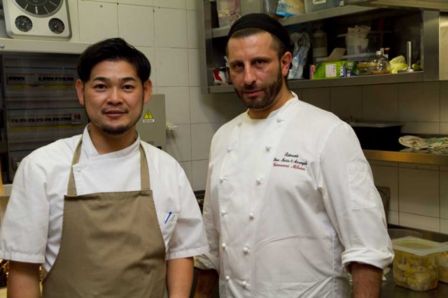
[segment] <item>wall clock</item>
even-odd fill
[[[54,39],[65,38],[69,38],[71,35],[67,3],[67,0],[3,0],[3,7],[5,18],[6,31],[9,36],[15,38],[25,37],[48,38]]]

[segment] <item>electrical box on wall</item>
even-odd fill
[[[2,0],[7,35],[13,38],[36,38],[65,39],[69,38],[71,34],[68,10],[67,4],[67,0]]]
[[[165,149],[166,143],[166,122],[165,99],[165,95],[161,94],[153,94],[149,102],[144,105],[142,114],[138,122],[136,127],[142,140],[151,144],[161,149]]]

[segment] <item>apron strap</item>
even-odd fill
[[[145,152],[141,143],[140,143],[139,147],[140,157],[140,168],[141,186],[141,190],[150,190],[150,177],[148,167],[148,163]],[[77,145],[73,157],[71,165],[67,190],[67,196],[76,196],[77,194],[75,181],[73,173],[73,165],[77,164],[79,160],[81,151],[82,138]]]
[[[140,155],[140,168],[141,186],[141,190],[150,190],[150,181],[149,168],[147,159],[146,154],[141,143],[140,143],[139,147]]]

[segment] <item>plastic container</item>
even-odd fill
[[[217,10],[219,22],[219,27],[225,27],[230,26],[233,22],[239,18],[241,14],[240,7],[240,0],[217,0]]]
[[[305,0],[305,12],[308,13],[316,11],[335,7],[340,6],[342,2],[339,0]]]
[[[368,35],[370,31],[370,27],[362,25],[363,26],[357,26],[348,28],[345,37],[345,42],[347,51],[347,55],[355,55],[365,53],[368,51],[368,47],[369,43]]]
[[[437,257],[437,261],[439,268],[439,281],[446,283],[448,283],[448,249],[447,251],[440,253]],[[448,242],[444,243],[448,248]]]
[[[439,276],[437,257],[442,253],[448,251],[448,248],[446,244],[409,236],[392,240],[395,256],[393,263],[393,275],[395,284],[416,291],[424,291],[436,288],[438,284]]]

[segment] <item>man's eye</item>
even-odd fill
[[[107,89],[107,86],[104,84],[95,84],[93,87],[95,90],[100,91]]]
[[[243,65],[241,64],[234,64],[236,65],[231,65],[230,69],[235,72],[241,72],[243,69]]]
[[[254,62],[255,66],[259,67],[263,66],[268,62],[264,60],[257,60]]]
[[[131,91],[135,89],[135,86],[133,85],[128,84],[130,85],[124,85],[123,88],[125,91]]]

